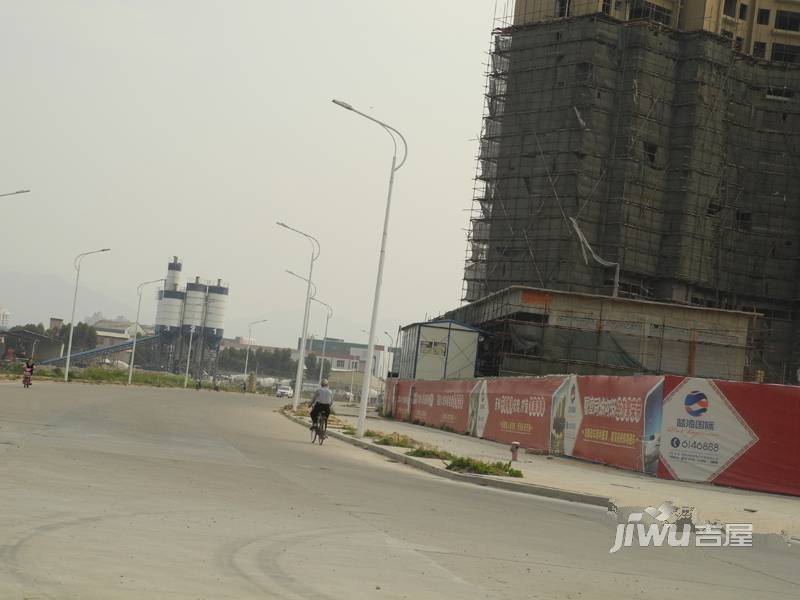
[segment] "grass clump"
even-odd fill
[[[380,435],[373,438],[373,443],[380,445],[408,448],[415,448],[421,445],[417,441],[404,434],[400,434],[396,432],[391,432],[393,433]]]
[[[420,446],[406,453],[409,456],[420,458],[431,458],[449,461],[455,459],[454,455],[448,452],[432,446]]]
[[[463,473],[470,473],[484,475],[491,475],[521,478],[523,475],[521,471],[511,467],[511,463],[496,462],[492,463],[466,457],[454,457],[447,466],[447,470]]]
[[[354,426],[347,424],[349,425],[345,425],[342,429],[342,433],[352,436],[356,435],[357,431],[355,427]]]

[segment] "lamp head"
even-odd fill
[[[332,102],[337,105],[347,110],[353,111],[354,109],[352,105],[343,101],[335,99],[333,99]]]

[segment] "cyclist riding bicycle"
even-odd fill
[[[322,379],[321,386],[314,394],[310,415],[312,423],[309,429],[313,430],[316,426],[319,415],[323,413],[329,418],[333,402],[333,396],[332,392],[329,388],[327,379]]]
[[[23,382],[27,384],[27,385],[31,385],[32,381],[32,377],[34,370],[35,366],[33,360],[30,356],[26,361],[23,367]]]

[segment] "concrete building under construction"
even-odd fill
[[[462,297],[470,303],[513,285],[755,313],[762,315],[750,329],[744,378],[764,377],[768,381],[795,382],[800,364],[798,289],[800,251],[800,65],[799,37],[800,14],[786,9],[795,5],[784,2],[593,0],[521,0],[509,5],[494,32],[488,71],[485,108]]]

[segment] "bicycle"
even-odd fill
[[[317,416],[317,420],[311,432],[312,436],[311,441],[312,444],[318,442],[321,446],[328,435],[326,433],[327,429],[328,415],[323,412]]]

